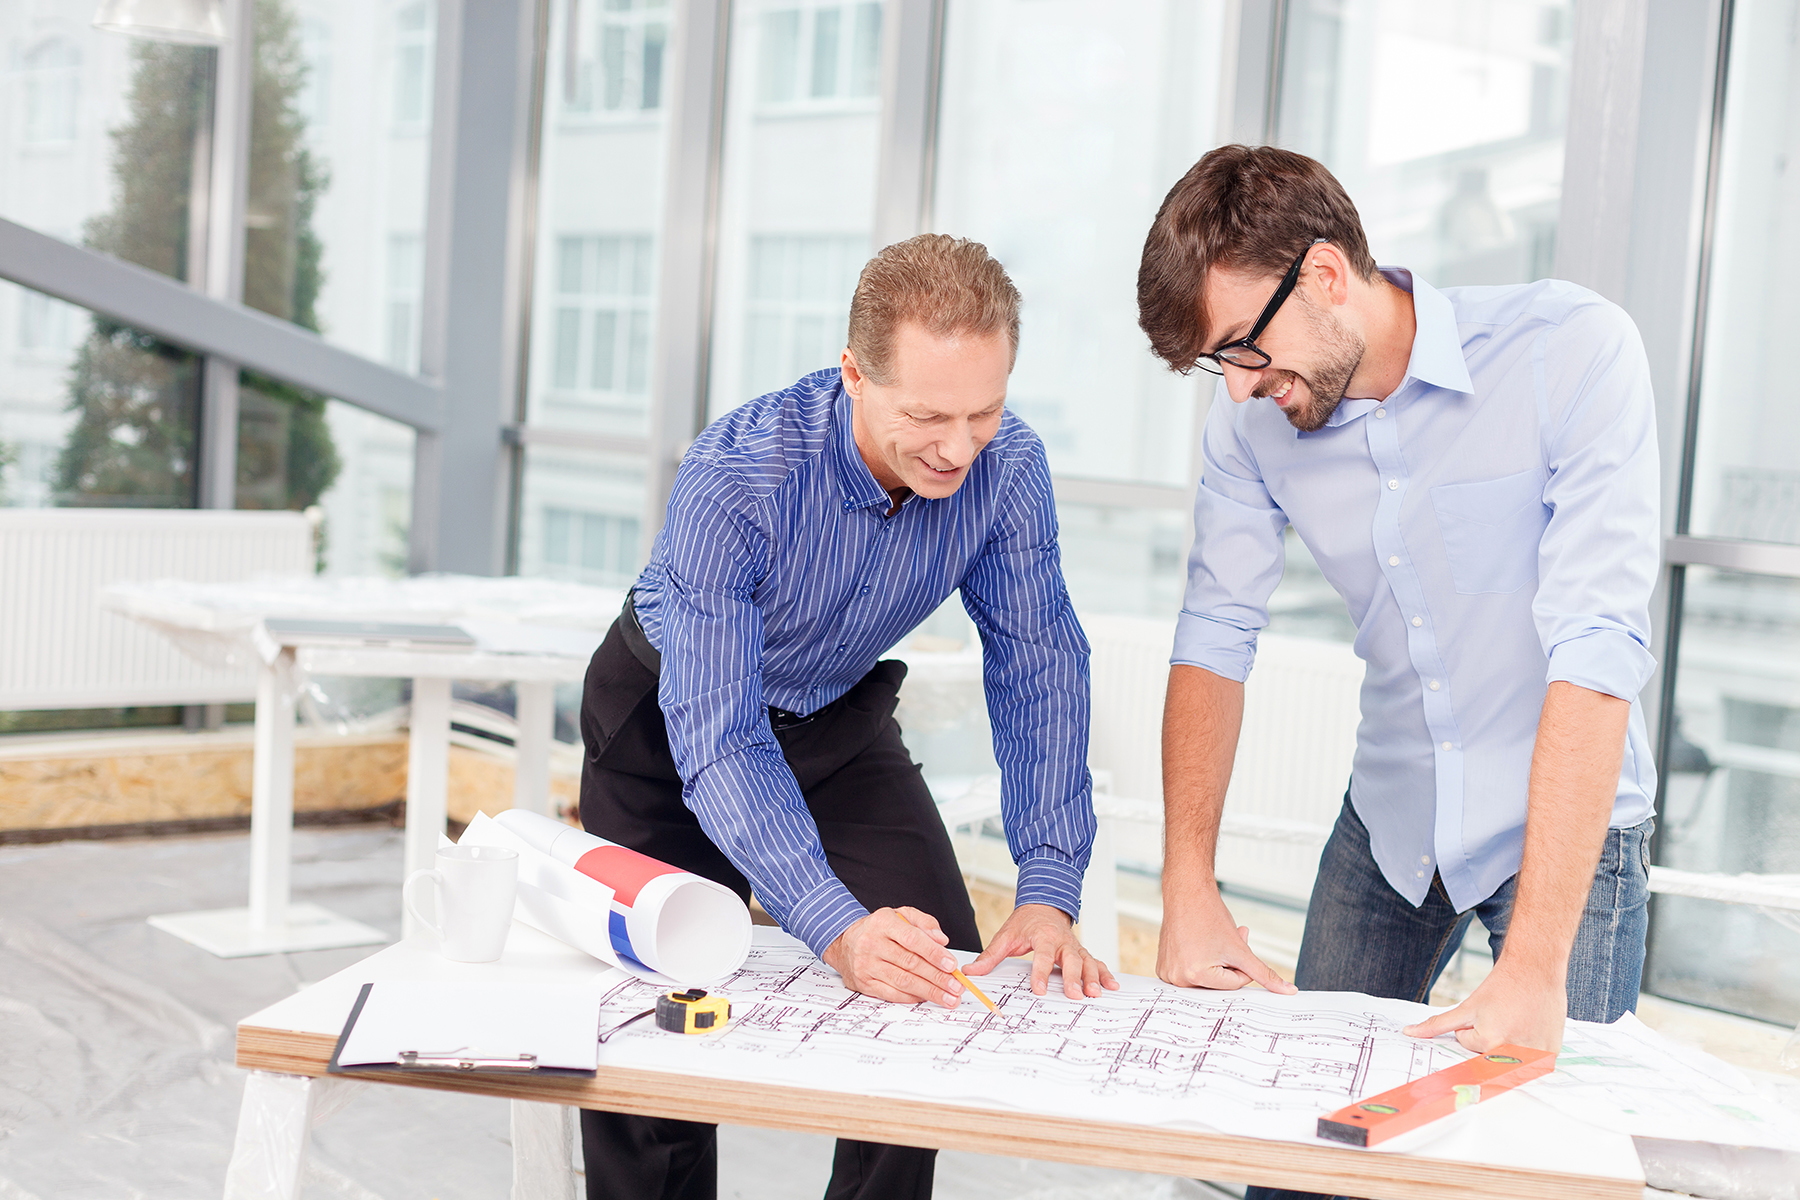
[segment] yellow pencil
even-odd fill
[[[984,1005],[993,1013],[998,1014],[998,1007],[959,969],[953,968],[951,973],[959,981]],[[901,913],[902,919],[910,925],[910,921]]]

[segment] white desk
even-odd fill
[[[296,698],[306,676],[395,677],[414,681],[410,721],[404,871],[428,867],[446,823],[451,683],[454,679],[512,682],[517,690],[514,807],[550,812],[548,763],[553,730],[555,684],[582,680],[592,653],[623,602],[620,592],[541,580],[422,577],[400,581],[299,579],[216,585],[164,583],[121,585],[103,592],[103,605],[159,629],[203,661],[233,665],[254,662],[259,668],[254,746],[249,897],[246,907],[153,916],[149,923],[222,957],[374,944],[389,940],[383,932],[311,904],[292,904],[290,880]],[[257,652],[253,631],[268,617],[463,624],[487,643],[470,650],[287,648],[269,662]],[[406,913],[403,927],[410,934],[414,918]]]
[[[1582,1126],[1523,1092],[1509,1093],[1439,1125],[1406,1153],[1369,1152],[1322,1143],[1283,1142],[1157,1126],[1070,1119],[968,1102],[942,1103],[699,1077],[669,1072],[602,1067],[595,1080],[362,1073],[358,1080],[495,1095],[514,1100],[515,1173],[534,1182],[535,1195],[572,1197],[566,1120],[561,1105],[840,1135],[871,1140],[1283,1186],[1377,1198],[1600,1200],[1642,1200],[1644,1179],[1629,1137]],[[427,935],[388,948],[238,1023],[237,1064],[253,1070],[226,1192],[227,1200],[289,1200],[279,1181],[299,1179],[319,1090],[343,1090],[342,1077],[321,1080],[333,1046],[362,983],[391,979],[485,979],[575,981],[602,971],[596,960],[516,923],[499,964],[452,964],[434,954]]]

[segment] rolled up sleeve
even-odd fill
[[[1206,422],[1202,443],[1202,471],[1195,501],[1195,538],[1188,560],[1188,574],[1182,609],[1178,617],[1171,662],[1201,667],[1228,679],[1243,682],[1253,665],[1257,636],[1269,621],[1268,602],[1284,571],[1282,536],[1288,521],[1265,487],[1252,454],[1239,435],[1237,425],[1242,407],[1232,402],[1221,383]]]
[[[1548,663],[1547,682],[1563,681],[1629,701],[1637,697],[1656,667],[1650,643],[1649,604],[1660,566],[1660,466],[1648,364],[1636,327],[1620,309],[1596,298],[1541,335],[1532,346],[1548,475],[1543,499],[1552,512],[1539,548],[1539,582],[1532,613]]]

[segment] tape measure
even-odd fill
[[[1555,1067],[1557,1052],[1504,1045],[1487,1054],[1481,1054],[1398,1087],[1347,1106],[1318,1119],[1317,1137],[1357,1146],[1370,1146],[1552,1072]]]
[[[722,996],[709,996],[705,990],[696,988],[683,991],[667,993],[656,1000],[655,1021],[657,1028],[673,1032],[692,1034],[710,1032],[723,1028],[730,1019],[730,1002]]]

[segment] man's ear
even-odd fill
[[[1316,285],[1332,305],[1342,305],[1348,302],[1350,291],[1351,267],[1341,250],[1334,244],[1328,242],[1315,247],[1309,252],[1308,265],[1312,270]]]
[[[841,376],[846,389],[854,399],[860,399],[860,392],[865,378],[861,371],[851,350],[847,347],[841,352],[840,361]]]

